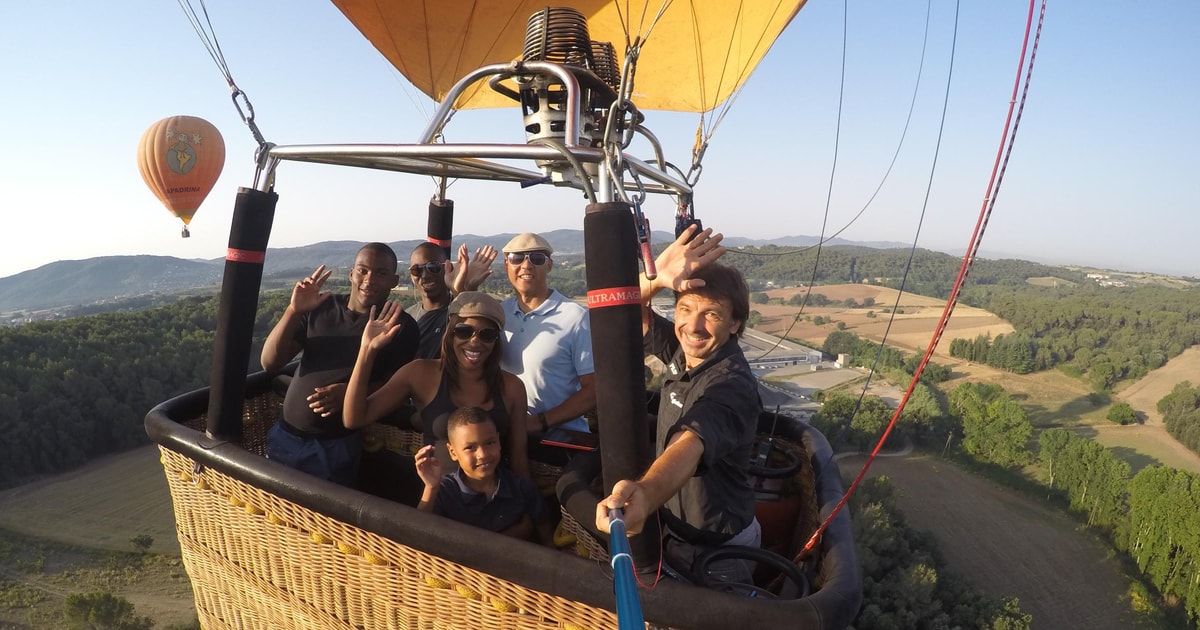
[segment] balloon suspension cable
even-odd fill
[[[874,191],[857,213],[842,227],[830,234],[823,233],[815,244],[779,252],[764,253],[729,250],[737,254],[754,257],[775,257],[803,253],[815,248],[819,249],[839,236],[857,222],[872,204],[888,179],[897,161],[905,142],[917,101],[928,45],[932,0],[928,0],[927,5],[922,48],[908,113],[892,158]],[[799,309],[783,334],[778,336],[775,344],[758,357],[764,358],[780,346],[803,316],[813,289],[813,282],[809,282]],[[878,363],[892,323],[897,313],[893,308],[887,327],[874,363]],[[862,400],[861,396],[852,415],[857,412]],[[900,295],[898,293],[896,306],[898,307]],[[813,280],[817,271],[814,267]],[[864,395],[866,390],[865,385],[863,389]]]
[[[270,147],[256,124],[254,110],[248,96],[235,83],[218,41],[203,0],[199,0],[203,21],[189,0],[178,0],[179,5],[228,84],[234,106],[242,120],[247,126],[258,145],[256,159],[260,172],[264,167],[265,161],[262,154],[268,151]]]
[[[844,495],[796,556],[797,562],[811,554],[821,536],[844,507],[863,479],[896,424],[944,332],[975,257],[995,203],[1015,141],[1016,134],[1027,97],[1035,58],[1044,22],[1046,0],[1042,0],[1036,31],[1031,48],[1030,41],[1034,9],[1038,0],[1030,0],[1025,30],[1016,77],[999,147],[976,224],[942,315],[907,389],[884,432],[862,468]],[[1024,60],[1029,50],[1029,62],[1027,67]],[[1018,101],[1018,91],[1022,92]],[[1014,108],[1017,113],[1014,121]],[[1024,76],[1022,90],[1022,71]]]
[[[608,172],[614,189],[619,199],[631,206],[634,216],[634,221],[644,273],[648,280],[654,280],[657,275],[652,249],[650,224],[642,209],[642,205],[646,198],[645,186],[637,170],[626,164],[623,158],[624,150],[629,147],[644,117],[631,100],[637,61],[640,53],[641,39],[637,39],[628,45],[623,66],[618,98],[610,105],[605,127],[603,144],[605,159],[601,166]],[[626,171],[637,187],[637,193],[631,196],[625,191],[625,175]]]

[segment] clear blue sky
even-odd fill
[[[190,258],[223,258],[236,188],[252,184],[254,142],[231,104],[226,85],[175,1],[100,2],[0,2],[0,113],[0,208],[4,222],[0,278],[58,260],[122,254],[159,254]],[[1200,4],[1194,0],[1134,2],[1050,2],[1028,103],[1000,197],[982,249],[988,253],[1051,261],[1200,276],[1200,149]],[[827,0],[810,0],[769,54],[716,133],[697,192],[700,217],[728,235],[759,237],[820,233],[835,145],[843,4]],[[326,2],[212,0],[208,9],[234,78],[254,103],[258,124],[275,144],[413,141],[433,108]],[[987,182],[1012,88],[1027,5],[1023,2],[963,2],[948,115],[919,245],[949,251],[965,248]],[[850,3],[845,102],[827,231],[838,229],[858,211],[878,184],[896,148],[916,78],[926,4],[876,0]],[[271,246],[282,247],[336,239],[389,241],[422,237],[433,183],[424,177],[287,163],[278,171],[279,202]],[[954,3],[936,0],[916,113],[897,166],[873,206],[842,238],[909,242],[914,239],[933,157],[950,55]],[[138,139],[149,124],[176,113],[202,116],[217,125],[227,141],[225,173],[192,223],[192,239],[179,239],[179,226],[142,183],[134,160]],[[456,204],[456,234],[581,228],[583,203],[579,193],[564,189],[520,190],[516,185],[458,182],[449,190]],[[450,141],[524,141],[517,111],[460,112],[447,131]],[[669,160],[687,164],[697,116],[650,111],[647,124],[665,143]],[[670,230],[672,207],[662,198],[646,207],[655,229]]]

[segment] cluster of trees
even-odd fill
[[[206,385],[211,375],[211,357],[217,321],[218,298],[211,296],[182,299],[170,305],[141,311],[115,312],[0,329],[0,424],[6,432],[0,443],[0,487],[12,485],[34,476],[58,473],[79,466],[94,457],[148,443],[142,423],[146,413],[159,402]],[[261,341],[287,304],[288,293],[280,292],[263,296],[255,326],[255,338]],[[248,370],[258,370],[258,350],[254,350]]]
[[[989,597],[947,572],[935,539],[929,534],[916,531],[908,527],[896,505],[893,486],[885,476],[866,480],[850,498],[856,545],[863,569],[863,604],[853,626],[861,630],[901,628],[992,628],[998,630],[1016,630],[1030,628],[1031,616],[1020,611],[1018,599]]]
[[[1098,391],[1108,390],[1120,381],[1138,379],[1200,340],[1200,291],[1154,287],[1122,288],[1087,286],[1063,288],[994,285],[969,287],[962,295],[963,302],[986,309],[1009,321],[1017,331],[1017,335],[1005,336],[1002,350],[995,350],[1002,338],[961,343],[951,349],[953,355],[1015,371],[1029,369],[1035,371],[1058,367],[1070,374],[1083,377]]]
[[[994,340],[988,335],[979,335],[973,340],[958,338],[951,340],[949,351],[951,356],[1021,374],[1027,374],[1034,371],[1034,357],[1036,353],[1036,344],[1032,339],[1020,334],[998,335]]]
[[[893,380],[897,382],[907,382],[920,364],[920,356],[914,354],[908,355],[897,349],[887,346],[882,346],[877,342],[861,338],[855,333],[847,331],[835,331],[828,335],[822,345],[822,352],[830,356],[836,356],[843,353],[849,355],[851,364],[860,367],[874,367],[879,371],[890,377],[898,373],[908,377]],[[932,384],[944,382],[950,378],[951,372],[949,367],[930,361],[922,372],[922,380]]]
[[[1171,392],[1157,403],[1157,409],[1162,415],[1166,429],[1175,439],[1194,452],[1200,453],[1200,386],[1196,387],[1185,381],[1176,385]]]
[[[828,437],[835,446],[846,445],[852,448],[863,449],[873,447],[894,415],[894,409],[878,397],[870,395],[861,396],[835,391],[823,395],[821,408],[811,419],[812,425]],[[939,435],[945,435],[948,419],[942,397],[928,384],[919,381],[888,439],[897,441],[910,438],[920,442],[927,442]]]
[[[967,453],[982,461],[1004,467],[1012,467],[1026,465],[1032,458],[1026,446],[1033,433],[1033,427],[1022,407],[1015,402],[1002,387],[992,384],[969,382],[960,385],[951,392],[949,401],[952,414],[961,420],[962,444]]]
[[[94,592],[83,594],[74,594],[67,597],[64,606],[64,619],[68,627],[74,630],[150,630],[155,626],[154,621],[148,617],[137,615],[133,604],[124,598],[107,592]]]
[[[1200,617],[1200,475],[1161,466],[1149,466],[1130,478],[1130,467],[1101,445],[1063,430],[1044,431],[1039,438],[1040,460],[1049,473],[1049,485],[1068,500],[1072,509],[1085,514],[1088,524],[1106,533],[1117,549],[1129,555],[1149,582],[1168,598],[1179,600],[1193,622]]]

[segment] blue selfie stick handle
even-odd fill
[[[614,573],[614,591],[616,602],[619,630],[645,630],[645,623],[638,595],[633,560],[630,554],[630,547],[626,535],[626,529],[622,510],[618,508],[609,510],[610,524],[610,553],[611,563]]]

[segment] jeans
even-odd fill
[[[358,432],[339,438],[322,439],[299,436],[283,428],[281,419],[268,430],[266,454],[267,458],[321,478],[349,487],[357,487],[359,466],[362,456],[362,435]]]

